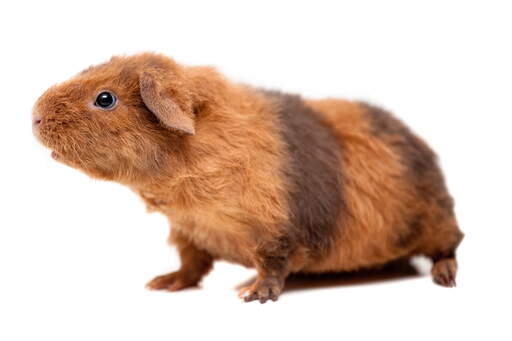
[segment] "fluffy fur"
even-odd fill
[[[445,286],[454,286],[456,270],[455,251],[463,236],[458,228],[453,211],[453,202],[447,191],[434,154],[427,145],[390,114],[367,104],[333,99],[307,101],[295,96],[261,90],[230,82],[211,68],[181,66],[165,56],[147,53],[128,57],[114,57],[107,63],[86,69],[68,81],[51,88],[37,100],[33,110],[34,132],[40,141],[53,151],[53,157],[96,178],[120,182],[139,194],[150,209],[166,215],[172,224],[170,241],[177,246],[182,262],[181,268],[176,272],[158,277],[147,284],[150,289],[177,290],[197,284],[211,268],[215,259],[222,259],[257,268],[258,276],[254,284],[242,290],[246,301],[277,299],[289,273],[347,271],[377,266],[401,258],[423,253],[435,261],[432,272],[436,282]],[[119,101],[112,110],[102,110],[94,105],[96,95],[105,90],[115,94]]]

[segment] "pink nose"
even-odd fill
[[[44,122],[44,119],[41,115],[37,114],[33,114],[32,119],[32,131],[36,136],[39,135],[41,129]]]

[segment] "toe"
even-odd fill
[[[260,303],[264,303],[268,300],[269,296],[269,294],[270,288],[266,286],[263,286],[259,288],[258,292],[258,296]]]
[[[241,289],[240,290],[238,294],[238,297],[241,298],[243,298],[248,295],[250,291],[250,287],[245,287]]]
[[[155,278],[146,284],[146,288],[150,289],[151,290],[161,290],[166,288],[172,280],[172,278],[168,275],[163,275]]]
[[[257,292],[253,291],[249,292],[245,297],[244,295],[244,301],[246,302],[250,302],[255,300],[258,299],[258,295]]]
[[[280,292],[279,288],[275,287],[272,287],[270,291],[269,299],[270,298],[273,302],[277,301],[279,296]]]

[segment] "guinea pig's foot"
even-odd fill
[[[146,284],[146,288],[153,290],[158,290],[177,291],[188,287],[192,287],[197,285],[200,280],[184,271],[180,270],[178,271],[156,277],[152,280]]]
[[[455,258],[445,258],[447,259],[442,259],[435,262],[431,270],[433,279],[435,283],[445,287],[455,287],[456,283],[455,278],[456,278],[457,264]]]
[[[239,297],[244,299],[245,302],[250,302],[258,299],[260,303],[264,303],[268,300],[276,301],[281,293],[284,285],[284,280],[281,280],[276,277],[273,276],[269,277],[258,278],[252,285],[242,288],[239,292]]]

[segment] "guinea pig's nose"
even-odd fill
[[[41,129],[43,124],[44,124],[44,118],[41,114],[37,113],[33,113],[32,118],[32,127],[33,133],[38,134]]]
[[[33,125],[36,126],[40,125],[42,121],[42,118],[38,117],[34,117],[33,120]]]
[[[32,122],[32,128],[35,129],[39,129],[40,127],[44,122],[44,111],[36,104],[33,109],[31,114]]]

